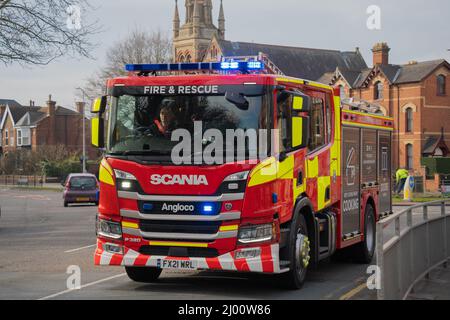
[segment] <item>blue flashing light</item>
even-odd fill
[[[149,203],[145,203],[144,205],[143,203],[143,210],[145,211],[149,211],[153,210],[154,207],[153,204]]]
[[[248,62],[247,63],[247,68],[250,70],[259,70],[264,69],[264,66],[262,62],[260,61],[250,61]]]
[[[211,205],[203,205],[202,210],[205,213],[209,213],[213,212],[213,206]]]
[[[126,64],[126,70],[130,72],[149,72],[147,73],[156,72],[165,72],[188,71],[203,71],[207,70],[212,71],[228,71],[232,70],[251,71],[263,70],[265,66],[263,62],[259,61],[225,61],[221,62],[201,63],[186,63],[164,64]]]

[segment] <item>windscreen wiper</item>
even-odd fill
[[[130,151],[116,152],[110,153],[110,155],[127,156],[135,156],[161,155],[170,155],[171,153],[171,151],[151,150],[143,150],[139,151]]]

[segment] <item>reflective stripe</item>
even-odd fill
[[[273,262],[273,267],[274,273],[278,273],[280,272],[279,253],[279,244],[275,244],[271,246],[271,254]]]
[[[139,229],[139,227],[138,223],[129,222],[123,221],[122,223],[122,227],[124,228]]]
[[[246,261],[250,271],[253,272],[263,272],[262,258],[261,256],[257,258],[247,259],[246,260]]]
[[[163,201],[186,202],[219,202],[240,200],[244,199],[244,193],[229,194],[225,194],[218,196],[178,196],[156,195],[141,195],[135,192],[131,192],[119,191],[118,194],[119,198],[135,200],[146,201]]]
[[[239,226],[237,225],[232,225],[228,226],[221,226],[219,230],[220,231],[222,232],[227,231],[233,231],[238,230]]]
[[[394,129],[390,127],[386,127],[377,125],[372,125],[360,123],[354,122],[343,121],[342,124],[344,125],[358,127],[362,127],[376,129],[380,129],[389,131],[393,131]]]
[[[215,234],[201,234],[179,233],[160,233],[144,232],[138,229],[123,228],[123,234],[138,236],[148,239],[155,239],[162,240],[160,239],[179,240],[197,240],[210,241],[218,239],[236,238],[239,232],[235,231],[219,232]]]
[[[100,265],[109,265],[111,261],[113,255],[109,253],[108,253],[105,251],[103,251],[101,255],[100,261]]]
[[[218,215],[213,216],[193,215],[183,215],[161,214],[141,214],[140,212],[132,210],[120,210],[121,216],[124,217],[137,219],[148,220],[153,220],[182,221],[209,221],[207,222],[216,221],[224,221],[239,220],[241,216],[241,212],[225,212]]]
[[[318,157],[317,155],[314,159],[310,160],[307,161],[307,178],[313,179],[311,178],[317,178],[319,174],[319,164]]]
[[[123,260],[122,265],[128,266],[130,265],[134,265],[137,258],[140,254],[139,253],[135,251],[130,249],[125,255]]]
[[[304,84],[304,80],[300,79],[287,77],[282,77],[284,78],[277,78],[276,80],[280,82],[289,82],[299,84]]]
[[[237,270],[237,269],[234,262],[233,256],[229,253],[226,254],[221,256],[218,259],[222,269],[227,270],[233,270],[233,271]]]
[[[99,180],[104,183],[109,185],[114,186],[115,184],[113,177],[112,170],[110,166],[106,160],[104,159],[103,159],[100,166],[99,173]]]
[[[174,242],[154,241],[150,241],[149,244],[151,246],[160,246],[179,247],[185,247],[202,248],[206,248],[208,247],[208,243],[199,243],[179,242]]]

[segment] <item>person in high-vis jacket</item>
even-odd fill
[[[396,173],[396,183],[397,187],[396,189],[396,193],[399,194],[402,192],[405,185],[405,183],[409,175],[409,171],[403,168],[400,168]]]

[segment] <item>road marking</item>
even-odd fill
[[[350,299],[363,290],[367,288],[367,286],[366,281],[355,288],[351,290],[345,294],[340,297],[339,300],[348,300]]]
[[[98,244],[92,244],[94,245],[90,245],[78,248],[65,251],[64,253],[71,253],[83,250],[83,249],[92,248],[90,247],[94,247]]]
[[[126,275],[126,273],[124,273],[117,275],[113,276],[103,279],[86,284],[81,286],[80,289],[69,289],[50,295],[36,300],[46,300],[50,299],[69,293],[73,291],[78,291],[85,288],[98,284],[106,282],[110,280],[111,280],[122,277]]]

